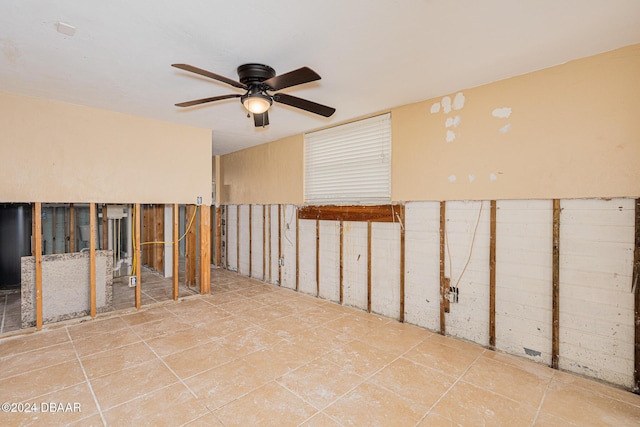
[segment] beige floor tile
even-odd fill
[[[269,376],[265,373],[249,365],[241,359],[235,360],[184,380],[187,386],[196,393],[197,397],[205,402],[210,410],[216,409],[261,386],[269,380]]]
[[[348,334],[342,334],[324,327],[317,327],[304,330],[297,334],[287,337],[287,340],[291,342],[299,345],[312,352],[317,356],[321,356],[354,340]]]
[[[536,408],[522,404],[473,385],[460,381],[455,385],[433,409],[433,413],[464,426],[503,426],[507,427],[520,426],[530,426],[536,414]]]
[[[269,305],[245,312],[242,315],[243,318],[253,323],[258,324],[263,324],[270,321],[287,316],[288,314],[288,310],[280,305]]]
[[[571,423],[559,417],[546,413],[542,413],[538,415],[533,427],[584,427],[577,424]]]
[[[465,427],[461,425],[453,422],[453,421],[432,413],[430,413],[417,425],[424,427]]]
[[[252,297],[252,299],[260,303],[268,305],[273,305],[282,303],[295,296],[294,294],[290,293],[285,293],[273,291],[273,292],[266,293],[262,294]]]
[[[102,319],[99,318],[87,321],[77,325],[69,326],[68,329],[70,335],[73,340],[86,338],[122,329],[127,327],[127,325],[119,316]]]
[[[394,353],[401,354],[423,341],[432,334],[426,330],[410,325],[394,322],[390,322],[374,330],[363,337],[358,338],[368,344],[389,352]]]
[[[282,340],[279,336],[260,328],[256,326],[226,336],[217,341],[225,348],[240,356],[244,356],[261,349],[274,345]]]
[[[343,366],[334,363],[325,359],[321,358],[311,362],[308,364],[279,378],[277,382],[296,394],[320,410],[324,408],[339,397],[353,388],[363,381],[364,378],[352,373]]]
[[[283,338],[290,338],[300,333],[313,327],[313,325],[308,322],[302,321],[295,315],[288,315],[290,316],[283,317],[267,322],[261,323],[260,327]]]
[[[551,379],[548,377],[542,377],[528,372],[511,365],[507,364],[481,356],[471,367],[461,379],[476,386],[493,392],[533,407],[538,408]]]
[[[388,322],[379,322],[374,316],[363,313],[366,315],[355,314],[347,314],[332,321],[326,323],[324,326],[338,332],[350,335],[354,338],[361,338],[372,332],[377,328]]]
[[[156,358],[156,355],[141,341],[132,344],[93,354],[81,358],[83,366],[87,375],[90,379],[105,375],[125,369],[147,362]]]
[[[74,340],[74,344],[79,356],[83,357],[100,352],[116,349],[116,348],[132,344],[140,341],[139,337],[134,332],[128,328],[120,330],[93,336],[83,339]]]
[[[303,321],[310,323],[314,327],[321,326],[331,321],[337,320],[339,318],[343,316],[343,315],[340,311],[329,308],[326,306],[317,306],[296,315]]]
[[[159,356],[164,356],[202,344],[211,340],[204,329],[192,328],[182,330],[145,341]]]
[[[365,382],[323,411],[344,425],[363,426],[414,426],[429,409],[405,399],[392,392],[370,383]]]
[[[193,326],[180,318],[172,315],[172,316],[163,318],[158,320],[133,326],[131,328],[142,340],[150,340],[157,337],[177,332],[183,330],[191,328]]]
[[[402,356],[413,361],[438,370],[448,375],[459,376],[476,360],[480,353],[469,353],[442,343],[433,341],[430,337]]]
[[[342,425],[330,417],[323,413],[318,413],[311,418],[300,425],[300,427],[339,427]]]
[[[399,358],[369,379],[369,381],[376,384],[384,387],[402,396],[403,397],[423,406],[430,407],[435,404],[445,392],[449,389],[456,379],[453,377],[403,358]]]
[[[246,300],[247,298],[241,295],[236,292],[223,292],[223,293],[212,291],[211,295],[205,295],[204,298],[206,301],[211,303],[215,305],[223,305],[223,304],[240,302]]]
[[[0,357],[3,357],[16,354],[64,343],[69,341],[66,329],[62,328],[58,329],[45,329],[41,331],[25,335],[20,335],[0,340]]]
[[[164,364],[160,360],[157,359],[100,377],[91,380],[92,387],[102,410],[105,410],[177,382],[178,380]]]
[[[241,316],[233,316],[214,320],[205,325],[200,325],[196,327],[205,331],[210,338],[215,339],[219,339],[232,334],[238,333],[246,329],[255,327],[254,324],[246,320]]]
[[[272,346],[259,350],[248,355],[243,358],[246,362],[269,375],[270,379],[274,379],[283,375],[311,361],[315,356],[312,352],[308,351],[303,347],[286,341],[282,341]]]
[[[170,318],[175,316],[174,314],[162,307],[158,308],[150,309],[144,309],[140,311],[129,314],[123,315],[121,317],[122,319],[127,325],[132,326],[139,325],[145,323],[156,321],[166,318]]]
[[[309,418],[316,412],[314,408],[276,383],[270,382],[262,387],[226,405],[215,413],[225,426],[272,426],[276,427],[297,425]]]
[[[558,381],[554,378],[550,385],[541,408],[541,414],[549,414],[579,425],[602,426],[613,426],[640,425],[640,406],[632,405],[603,395],[594,391],[562,381]]]
[[[65,343],[31,351],[26,353],[20,353],[4,357],[0,361],[0,379],[1,379],[25,373],[33,369],[34,367],[43,368],[65,362],[76,361],[76,353],[71,343]]]
[[[68,426],[94,427],[102,427],[105,425],[100,415],[96,414],[73,422],[68,424]]]
[[[3,379],[0,389],[0,402],[24,402],[30,399],[81,383],[86,381],[79,362],[75,360],[44,368],[29,371],[22,374]]]
[[[515,367],[530,373],[539,377],[544,377],[551,378],[557,371],[546,365],[525,358],[507,354],[496,351],[484,351],[483,357],[501,362]]]
[[[104,417],[109,425],[136,426],[148,425],[153,426],[179,426],[199,418],[209,412],[204,403],[195,398],[191,392],[183,385],[179,383],[155,391],[113,408],[104,412]]]
[[[625,390],[596,381],[565,372],[559,371],[555,371],[554,377],[554,381],[562,382],[573,386],[580,387],[607,397],[617,400],[636,406],[640,406],[640,395],[631,393]]]
[[[184,425],[184,427],[225,427],[216,416],[212,413],[208,412],[208,413]]]
[[[183,379],[203,372],[231,361],[237,358],[236,354],[224,349],[218,342],[206,342],[206,343],[178,352],[172,354],[163,358],[165,362],[179,377]]]
[[[218,307],[234,315],[242,314],[252,310],[259,309],[266,306],[266,305],[254,300],[246,298],[242,300],[234,301],[219,305]]]
[[[330,352],[323,357],[335,363],[345,367],[349,372],[366,377],[374,373],[394,360],[397,356],[371,346],[360,341],[355,340]]]

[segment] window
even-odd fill
[[[334,204],[338,205],[357,204],[390,204],[390,171],[391,133],[390,114],[387,114],[311,133],[305,134],[305,182],[304,187],[306,204]]]

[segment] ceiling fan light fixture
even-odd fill
[[[254,114],[263,114],[269,109],[272,104],[272,99],[267,95],[261,92],[255,92],[253,93],[241,98],[242,103],[246,110]]]

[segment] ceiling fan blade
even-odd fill
[[[172,66],[180,69],[198,74],[216,80],[223,82],[235,87],[243,89],[249,89],[245,84],[214,73],[186,64],[172,64]]]
[[[268,111],[263,112],[265,113],[259,114],[253,114],[254,121],[255,127],[264,127],[268,125],[269,125]]]
[[[205,103],[221,100],[232,98],[237,98],[243,96],[239,94],[229,94],[225,95],[207,98],[190,101],[175,104],[175,106],[180,107],[188,107]]]
[[[303,67],[284,74],[276,76],[264,81],[263,83],[271,88],[271,90],[277,91],[285,88],[313,81],[319,80],[321,77],[313,70],[307,67]]]
[[[325,117],[329,117],[336,111],[335,108],[330,107],[307,100],[283,93],[280,93],[273,96],[274,101],[285,104],[308,111]]]

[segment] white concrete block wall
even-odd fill
[[[316,272],[316,220],[299,220],[298,226],[299,250],[299,291],[311,295],[317,295]]]
[[[389,318],[400,319],[400,242],[401,227],[400,223],[371,223],[371,311]]]
[[[278,232],[279,228],[278,223],[278,212],[280,208],[280,205],[270,205],[270,254],[271,252],[270,261],[270,283],[279,284],[279,277],[278,273],[279,269],[278,261],[279,257],[279,248],[278,241],[279,243]]]
[[[320,297],[326,299],[339,303],[340,297],[340,246],[339,221],[320,221],[320,234],[319,263],[320,272],[319,279]]]
[[[549,200],[497,201],[496,224],[496,349],[530,359],[549,365],[552,357],[552,264],[553,202]]]
[[[282,212],[281,241],[283,252],[283,257],[284,263],[282,267],[282,282],[281,286],[291,289],[296,289],[296,220],[297,210],[296,206],[290,205],[285,205]]]
[[[440,265],[439,260],[440,252],[440,202],[412,202],[405,205],[405,322],[421,326],[433,330],[440,330]]]
[[[459,287],[459,302],[450,304],[450,312],[445,315],[446,329],[446,334],[472,341],[484,345],[489,345],[489,244],[490,222],[490,207],[489,202],[471,201],[456,201],[446,203],[446,247],[447,245],[445,267],[446,275],[451,278],[451,286]],[[474,242],[473,237],[476,224],[478,225]],[[483,209],[479,218],[481,205]],[[468,260],[468,267],[464,269]]]
[[[354,222],[345,221],[343,224],[343,304],[366,310],[368,302],[367,275],[367,269],[368,265],[367,256],[367,224],[363,222]]]
[[[560,368],[598,378],[628,387],[633,384],[634,324],[634,300],[631,288],[634,236],[634,201],[630,199],[615,199],[611,200],[561,200],[560,246]]]
[[[250,252],[249,247],[250,240],[249,225],[249,205],[238,205],[239,215],[239,231],[238,242],[239,250],[238,273],[244,276],[249,276],[249,256]]]
[[[251,231],[251,277],[260,280],[264,279],[264,239],[263,230],[264,228],[263,205],[251,205],[251,222],[252,226]]]
[[[228,256],[227,263],[229,271],[238,271],[237,247],[238,243],[237,236],[237,229],[238,225],[237,220],[237,213],[238,205],[227,205],[227,223],[228,221],[227,230],[226,243],[227,247],[226,252]]]

